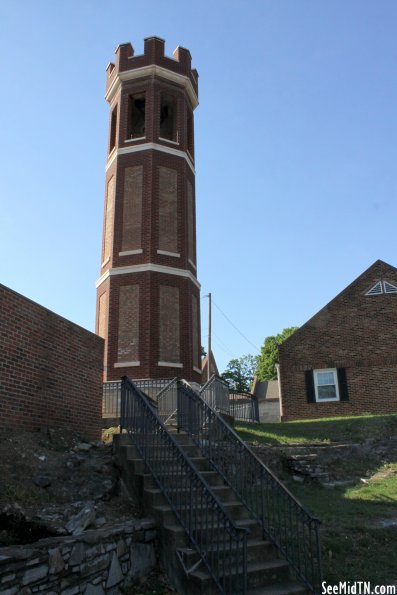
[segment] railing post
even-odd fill
[[[126,376],[123,376],[121,381],[120,392],[120,433],[121,435],[123,429],[127,424],[125,423],[126,411],[126,396],[127,398],[126,391]]]

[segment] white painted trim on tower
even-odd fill
[[[129,81],[145,77],[153,76],[157,76],[178,84],[186,90],[192,105],[193,110],[198,106],[198,98],[191,81],[189,77],[181,74],[173,72],[161,66],[153,64],[125,71],[119,72],[105,95],[106,101],[111,102],[121,85],[121,81]]]
[[[114,363],[114,367],[116,368],[129,367],[135,367],[140,366],[140,361],[133,361],[131,362],[120,362]]]
[[[106,171],[109,169],[115,159],[120,155],[128,154],[148,150],[155,150],[180,157],[184,158],[188,164],[194,175],[195,175],[195,171],[193,163],[191,161],[187,152],[172,147],[168,147],[157,143],[150,142],[141,144],[128,147],[120,148],[112,154],[107,163],[105,170]]]
[[[161,137],[159,135],[159,140],[170,143],[175,145],[179,145],[180,144],[179,141],[175,141]]]
[[[139,249],[137,249],[125,251],[119,252],[119,256],[125,256],[141,254],[143,253],[143,249],[141,248]]]
[[[142,137],[131,138],[127,139],[124,140],[124,143],[129,143],[131,142],[145,140],[146,138],[146,136],[142,136]]]
[[[192,369],[196,372],[200,374],[202,374],[202,369],[201,371],[198,367],[194,366],[193,367]]]
[[[171,362],[159,361],[158,364],[158,366],[166,367],[183,368],[183,364],[181,363],[175,363]]]
[[[196,266],[190,258],[189,257],[188,261],[191,266],[196,270],[197,270],[197,267]]]
[[[110,276],[127,274],[145,272],[149,271],[180,276],[189,278],[200,290],[201,286],[190,270],[183,269],[150,263],[143,264],[135,265],[113,268],[109,269],[100,277],[96,283],[96,289]]]
[[[179,258],[180,258],[180,253],[176,253],[163,250],[158,249],[157,252],[158,254],[163,255]]]

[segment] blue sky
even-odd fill
[[[93,331],[95,314],[95,281],[99,274],[108,114],[104,99],[105,69],[119,43],[130,41],[138,54],[143,50],[143,38],[154,34],[166,39],[166,53],[170,55],[178,44],[189,48],[199,75],[200,104],[196,111],[196,171],[199,275],[203,296],[212,291],[214,302],[251,342],[246,341],[213,305],[213,348],[221,371],[231,358],[254,352],[267,335],[278,333],[283,327],[302,324],[379,257],[396,266],[397,174],[397,3],[393,0],[218,0],[194,2],[187,0],[70,0],[65,2],[23,0],[0,3],[0,43],[2,59],[2,92],[0,96],[1,159],[0,282]],[[207,344],[207,299],[202,298],[203,344]]]

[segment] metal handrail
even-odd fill
[[[121,414],[120,427],[127,432],[157,484],[189,538],[192,545],[213,579],[220,592],[230,595],[246,593],[246,530],[236,525],[208,484],[202,477],[178,443],[168,431],[140,389],[127,378],[123,376],[121,395]],[[195,563],[191,569],[185,569],[188,574],[199,565]]]
[[[171,421],[177,410],[177,379],[179,378],[175,377],[158,393],[157,398],[158,410],[157,412],[160,418],[163,422],[165,424]]]
[[[229,391],[229,386],[226,380],[214,373],[207,382],[200,388],[200,396],[214,409],[223,413],[229,414],[230,410]]]
[[[272,472],[250,449],[216,411],[211,407],[186,383],[178,381],[178,429],[187,432],[225,481],[237,495],[250,513],[262,526],[263,536],[270,539],[310,591],[316,593],[321,591],[321,560],[319,534],[320,521],[309,513]]]

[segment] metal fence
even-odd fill
[[[186,561],[180,552],[179,558],[187,574],[196,568],[200,562],[204,564],[217,586],[220,592],[229,595],[244,595],[246,591],[246,547],[247,531],[236,525],[220,501],[196,469],[175,439],[167,430],[143,393],[128,378],[124,377],[121,388],[121,429],[127,431],[132,441],[189,538],[191,545],[197,554],[197,559],[189,569],[186,565]]]
[[[178,428],[188,433],[217,471],[221,474],[226,482],[244,504],[252,516],[261,524],[264,538],[269,538],[277,547],[284,558],[288,561],[298,577],[302,580],[310,591],[321,593],[321,560],[319,538],[319,529],[320,521],[305,510],[302,506],[277,478],[254,454],[218,413],[185,383],[178,382]]]
[[[259,410],[257,398],[256,396],[248,392],[241,392],[230,390],[229,395],[230,413],[236,420],[250,422],[259,421]]]
[[[121,391],[121,381],[111,381],[103,383],[103,390],[102,413],[102,418],[118,418],[120,415]]]
[[[102,418],[120,418],[121,388],[121,380],[116,381],[103,382],[103,395]],[[156,379],[152,380],[145,379],[133,381],[134,383],[149,399],[153,407],[156,406],[158,396],[173,382],[173,379]],[[175,396],[175,404],[176,402],[176,394]]]

